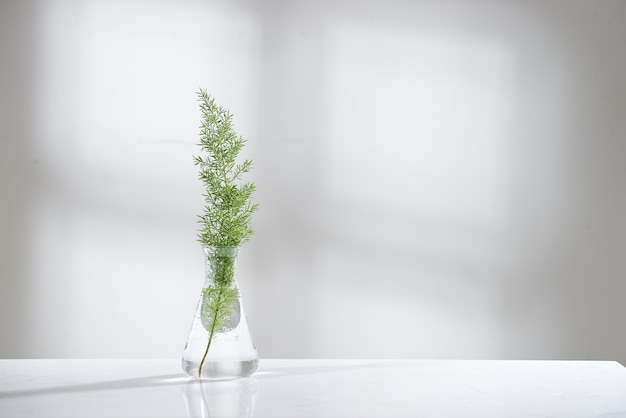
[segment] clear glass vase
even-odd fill
[[[250,375],[258,368],[258,354],[248,325],[235,275],[235,268],[239,247],[205,247],[205,281],[192,325],[182,358],[182,367],[187,374],[198,379],[231,379]]]

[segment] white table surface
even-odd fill
[[[616,362],[585,361],[343,360],[261,360],[259,371],[251,378],[218,382],[198,382],[183,375],[178,359],[161,360],[0,360],[0,417],[180,417],[195,416],[315,417],[626,417],[626,368]]]

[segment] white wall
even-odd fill
[[[0,199],[0,357],[178,357],[181,353],[202,281],[202,253],[195,239],[195,218],[203,203],[191,156],[195,153],[199,120],[195,92],[203,86],[235,114],[236,129],[249,141],[246,151],[257,166],[249,178],[257,183],[260,208],[254,219],[255,235],[240,253],[240,284],[261,357],[354,357],[614,359],[626,364],[626,237],[626,49],[626,3],[618,1],[318,1],[219,2],[214,1],[6,1],[0,4]]]

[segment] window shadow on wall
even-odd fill
[[[28,356],[30,340],[29,329],[29,297],[32,292],[27,262],[31,257],[28,237],[29,233],[29,202],[32,196],[32,172],[38,161],[31,151],[34,137],[33,104],[36,99],[34,72],[36,67],[37,9],[36,1],[0,2],[0,54],[2,58],[0,69],[0,293],[0,334],[2,338],[0,345],[0,357],[13,358]]]
[[[283,289],[276,297],[294,297],[291,304],[280,302],[268,316],[277,320],[291,314],[291,327],[303,326],[310,338],[288,343],[295,352],[318,356],[397,356],[515,358],[578,358],[607,349],[618,326],[615,318],[621,263],[618,255],[609,255],[608,247],[625,248],[617,226],[623,225],[623,193],[616,199],[610,196],[621,187],[611,178],[624,177],[617,155],[624,155],[616,135],[624,129],[612,106],[601,111],[582,104],[590,97],[601,105],[598,91],[608,94],[609,86],[599,75],[623,82],[619,70],[608,70],[600,61],[609,59],[572,26],[575,20],[550,7],[527,7],[510,2],[481,14],[488,6],[443,8],[432,2],[412,3],[340,2],[330,6],[272,1],[257,10],[263,28],[259,104],[259,184],[271,185],[260,193],[265,213],[260,220],[257,264],[275,289]],[[503,78],[481,80],[482,64],[501,65]],[[581,19],[594,16],[593,7],[575,7]],[[596,346],[588,341],[591,334],[601,338]],[[611,36],[596,33],[596,41],[601,42]],[[603,299],[610,300],[609,308],[599,309]],[[618,107],[624,97],[612,95]],[[603,278],[594,285],[594,271]],[[623,56],[612,61],[623,67]],[[433,59],[421,62],[419,53]],[[398,45],[419,49],[403,51]],[[598,332],[598,324],[611,323]]]

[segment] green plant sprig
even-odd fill
[[[254,232],[250,227],[251,216],[259,206],[251,202],[251,197],[256,188],[252,182],[241,183],[242,175],[250,171],[253,164],[249,159],[238,164],[237,158],[246,141],[234,131],[232,124],[232,114],[227,110],[217,105],[212,97],[204,90],[200,89],[198,96],[202,118],[199,147],[206,155],[194,157],[194,162],[199,168],[199,176],[205,187],[205,209],[199,220],[201,226],[198,239],[203,246],[238,246],[247,241]]]
[[[242,183],[241,176],[252,169],[252,160],[237,162],[237,158],[246,141],[234,131],[232,124],[232,114],[227,110],[217,105],[212,97],[201,89],[197,92],[202,118],[199,147],[204,154],[200,156],[194,156],[194,164],[199,167],[199,177],[205,187],[205,202],[204,213],[198,217],[200,226],[198,241],[205,247],[236,247],[247,241],[254,232],[250,227],[251,216],[259,206],[251,202],[251,197],[255,189],[254,183]],[[201,319],[204,327],[208,334],[208,342],[198,370],[198,377],[202,378],[202,370],[215,334],[227,330],[233,311],[238,305],[238,291],[234,279],[234,256],[227,256],[214,251],[207,251],[207,260],[213,280],[202,290]]]

